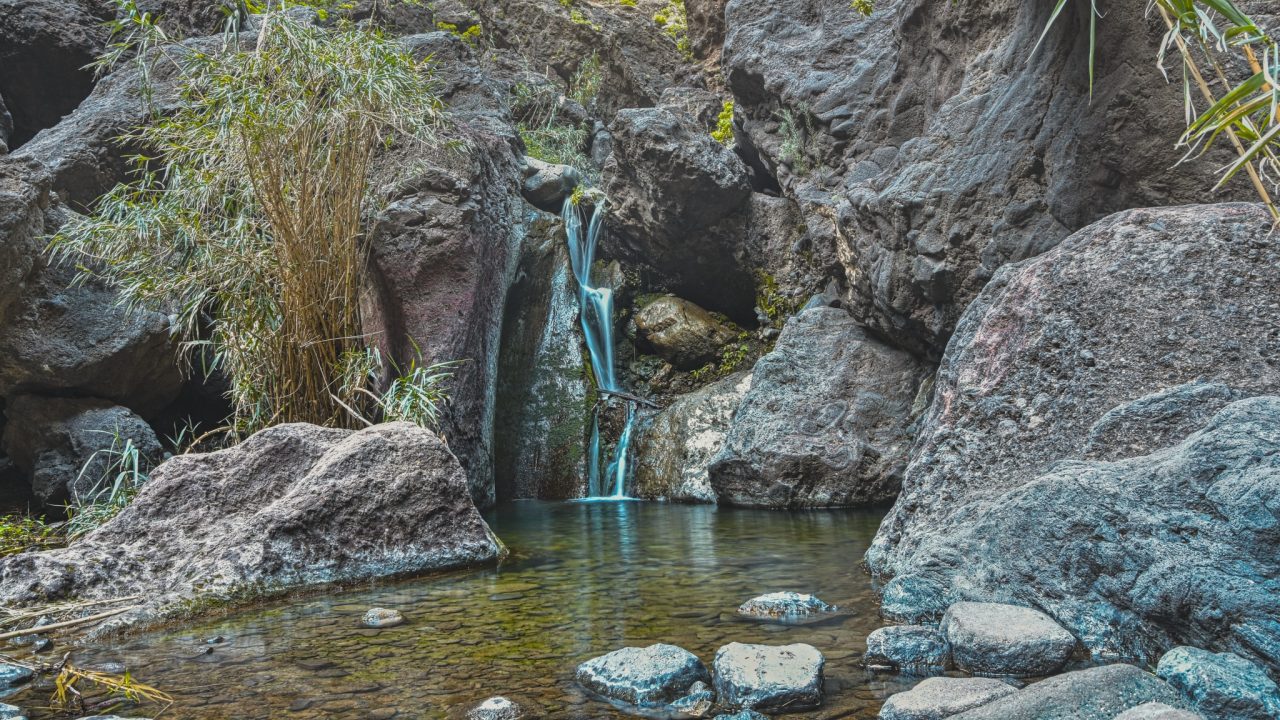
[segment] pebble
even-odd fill
[[[397,610],[375,607],[366,611],[362,618],[361,623],[362,627],[376,629],[394,627],[404,623],[404,616]]]

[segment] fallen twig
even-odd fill
[[[119,608],[89,616],[15,631],[0,633],[0,640],[4,640],[25,635],[42,634],[55,630],[87,624],[105,619],[118,614],[141,607],[141,605],[132,605],[123,608]]]

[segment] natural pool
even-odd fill
[[[710,664],[716,649],[727,642],[810,643],[826,654],[826,703],[821,710],[787,716],[798,718],[874,718],[882,699],[911,684],[867,673],[858,666],[868,632],[880,626],[871,583],[858,564],[881,519],[881,513],[861,511],[775,512],[634,502],[516,503],[489,512],[488,521],[512,552],[502,566],[283,601],[174,630],[143,635],[76,653],[80,663],[123,662],[141,680],[170,692],[178,702],[165,716],[187,720],[294,718],[458,718],[477,702],[499,693],[539,710],[538,718],[625,718],[611,706],[588,697],[573,683],[573,670],[580,661],[624,646],[666,642],[683,646]],[[739,619],[733,611],[744,600],[775,589],[810,592],[851,612],[821,624],[794,626],[760,624]],[[407,624],[383,630],[360,629],[359,618],[370,605],[401,609]],[[46,691],[32,690],[7,701],[26,707],[45,703]]]

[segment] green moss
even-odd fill
[[[478,23],[470,26],[464,29],[459,29],[458,25],[441,21],[436,23],[437,29],[447,32],[461,39],[469,45],[475,45],[479,40],[482,34],[482,26]]]
[[[728,100],[723,103],[722,109],[718,116],[716,126],[711,133],[712,138],[723,145],[727,146],[732,144],[734,140],[733,120],[735,107],[733,100]]]

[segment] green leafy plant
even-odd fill
[[[444,118],[429,66],[412,58],[399,43],[373,30],[344,24],[333,30],[317,28],[274,9],[263,15],[255,45],[230,40],[220,52],[202,53],[160,46],[148,61],[174,63],[179,71],[183,108],[129,133],[128,140],[149,153],[136,159],[138,178],[105,194],[90,216],[74,218],[54,237],[50,247],[55,256],[78,262],[82,277],[100,277],[117,286],[125,302],[173,313],[186,348],[206,348],[214,366],[230,376],[236,430],[245,434],[275,423],[299,421],[350,427],[379,410],[364,392],[373,382],[346,377],[348,354],[365,350],[358,296],[367,270],[361,223],[373,198],[367,177],[376,152],[393,143],[434,143]]]
[[[803,176],[809,172],[808,143],[813,131],[812,119],[807,107],[802,105],[796,111],[784,106],[779,112],[779,133],[781,140],[779,151],[779,159],[788,165],[795,174]]]
[[[111,446],[94,452],[83,465],[74,484],[78,488],[83,481],[92,479],[92,484],[87,491],[75,495],[67,509],[67,535],[69,539],[75,539],[95,529],[112,518],[127,506],[149,478],[151,459],[145,456],[131,438],[123,437],[118,425],[113,431],[96,431],[111,436]]]
[[[870,16],[874,9],[874,3],[870,0],[852,0],[850,7],[864,16]]]
[[[726,100],[723,104],[722,109],[717,118],[717,122],[710,135],[718,142],[726,146],[731,145],[734,141],[733,118],[734,120],[734,102],[731,100]]]
[[[598,53],[593,52],[591,56],[581,61],[578,68],[570,79],[568,96],[577,102],[585,108],[590,108],[597,97],[604,81],[602,65]]]
[[[666,5],[654,15],[654,21],[675,43],[678,51],[687,60],[693,60],[692,46],[688,34],[688,23],[686,7],[683,0],[668,0]]]
[[[1216,187],[1220,187],[1243,170],[1278,223],[1280,214],[1270,192],[1280,186],[1280,47],[1278,41],[1230,0],[1150,0],[1150,8],[1159,14],[1167,29],[1157,57],[1163,71],[1166,55],[1175,51],[1183,65],[1183,90],[1188,126],[1176,143],[1187,151],[1186,157],[1199,157],[1224,135],[1235,150],[1238,159],[1223,169]],[[1089,74],[1092,93],[1095,69],[1097,25],[1102,15],[1097,0],[1090,0]],[[1037,50],[1069,1],[1058,0],[1037,44]],[[1238,82],[1233,80],[1241,71],[1247,79]],[[1214,88],[1226,88],[1219,96]]]
[[[590,134],[584,124],[562,117],[560,111],[561,96],[551,83],[536,86],[522,83],[516,86],[513,107],[517,120],[517,130],[523,142],[528,156],[550,163],[569,165],[585,173],[591,173],[594,167],[585,153]]]
[[[59,523],[48,524],[44,519],[23,515],[0,515],[0,557],[31,551],[59,547],[65,543],[64,527]]]
[[[756,274],[757,278],[757,287],[756,306],[769,319],[769,324],[775,327],[781,327],[785,320],[796,312],[799,308],[798,300],[790,298],[781,292],[776,280],[772,275],[763,270],[758,270]]]
[[[469,45],[476,45],[479,41],[483,32],[482,25],[478,23],[469,26],[461,30],[457,24],[440,21],[436,23],[437,29],[447,32],[459,38]]]

